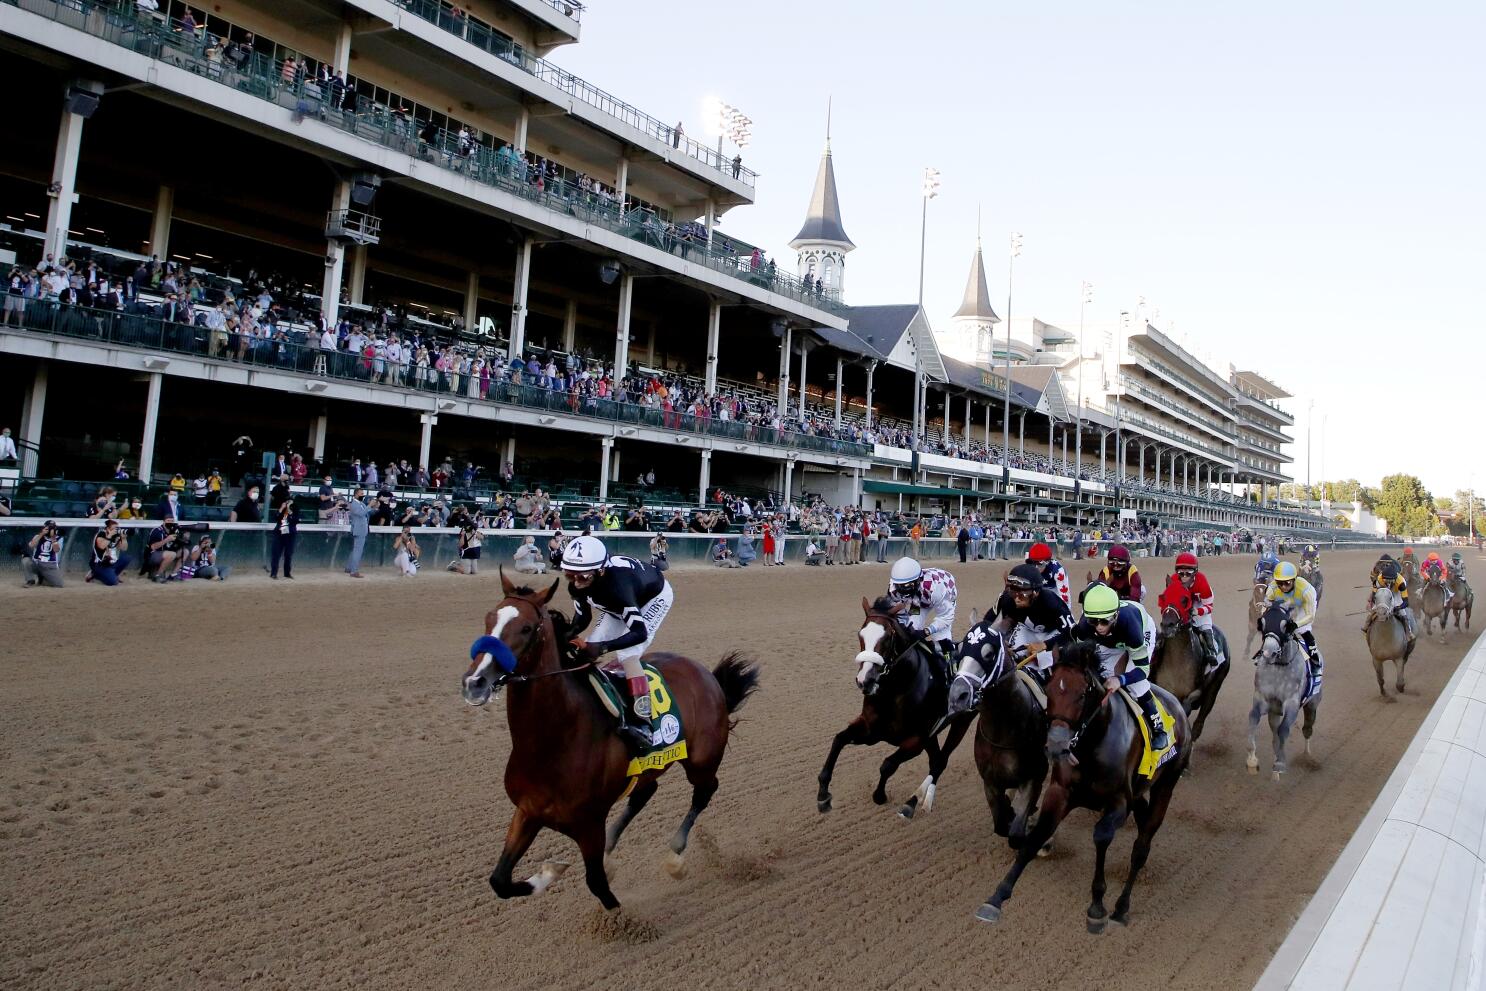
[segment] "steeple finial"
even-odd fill
[[[981,204],[977,203],[977,249],[979,249],[981,245]]]
[[[826,147],[829,149],[831,137],[831,126],[832,96],[828,94],[828,103],[826,127]]]

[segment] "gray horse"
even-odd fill
[[[1423,619],[1425,636],[1432,635],[1434,622],[1437,618],[1440,624],[1441,642],[1444,642],[1445,626],[1446,590],[1443,582],[1431,577],[1424,584],[1419,594],[1420,611]]]
[[[1294,722],[1302,709],[1301,700],[1308,681],[1308,673],[1303,646],[1294,635],[1295,625],[1286,606],[1277,602],[1268,607],[1258,620],[1257,629],[1263,640],[1256,667],[1254,699],[1250,714],[1250,745],[1246,763],[1250,773],[1258,774],[1257,729],[1261,716],[1267,714],[1273,737],[1274,761],[1272,767],[1273,779],[1278,782],[1287,767],[1285,747]],[[1305,716],[1302,728],[1308,754],[1320,700],[1320,691],[1303,706]]]
[[[1366,632],[1366,641],[1372,658],[1380,694],[1387,698],[1384,680],[1383,665],[1386,660],[1394,660],[1396,667],[1396,690],[1401,694],[1405,689],[1405,670],[1407,662],[1415,646],[1415,641],[1409,639],[1404,622],[1393,611],[1392,593],[1389,588],[1374,589],[1371,602],[1370,617]]]

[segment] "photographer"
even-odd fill
[[[458,541],[459,549],[459,558],[450,563],[447,570],[462,574],[475,575],[478,570],[478,564],[481,554],[482,535],[477,520],[467,518],[460,530]]]
[[[26,576],[25,587],[31,587],[40,584],[58,588],[63,587],[61,564],[64,540],[55,522],[48,519],[37,535],[30,540],[27,546],[27,554],[21,561],[23,572]]]
[[[281,560],[285,579],[293,580],[292,563],[299,519],[296,507],[292,499],[285,499],[279,506],[274,520],[271,535],[270,562],[270,578],[277,580],[279,567]]]
[[[527,535],[513,554],[515,570],[519,573],[541,575],[546,573],[547,565],[543,559],[541,549],[536,546],[534,536]]]
[[[400,534],[393,541],[394,563],[404,577],[416,576],[418,561],[421,551],[411,529],[411,525],[404,525]]]
[[[174,579],[183,561],[183,555],[188,546],[188,538],[180,532],[175,517],[165,516],[160,525],[151,530],[147,539],[148,553],[143,571],[154,569],[151,579],[159,584]]]
[[[198,545],[192,552],[195,570],[194,577],[200,579],[215,579],[219,581],[224,581],[231,569],[218,563],[218,551],[210,536],[203,536]]]
[[[655,534],[650,541],[651,563],[658,571],[663,572],[669,570],[668,551],[668,539],[663,532]]]
[[[115,519],[107,519],[93,541],[90,572],[85,581],[96,580],[109,587],[117,585],[124,570],[131,563],[131,559],[125,552],[128,546],[127,535],[119,526]]]

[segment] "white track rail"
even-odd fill
[[[1486,964],[1486,638],[1478,638],[1443,691],[1377,799],[1256,985],[1256,991],[1334,991],[1482,989]]]

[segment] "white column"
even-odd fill
[[[478,270],[471,270],[467,275],[467,284],[464,298],[463,317],[466,330],[471,333],[475,331],[478,319],[479,285],[480,278]]]
[[[720,325],[722,306],[721,301],[713,300],[709,306],[706,352],[706,363],[704,391],[710,395],[715,393],[717,389],[719,349],[720,345]]]
[[[324,461],[328,426],[328,413],[322,413],[316,417],[315,423],[313,428],[311,445],[312,451],[312,456],[315,461]]]
[[[707,492],[710,486],[710,461],[713,452],[709,449],[704,449],[700,452],[701,458],[699,477],[698,500],[696,504],[700,507],[705,507],[707,503]]]
[[[1107,448],[1108,434],[1101,430],[1100,437],[1100,461],[1101,475],[1107,471]]]
[[[437,414],[431,413],[424,413],[420,415],[421,428],[420,449],[418,465],[426,468],[431,460],[431,445],[433,428],[438,422]]]
[[[525,351],[525,328],[533,244],[532,239],[526,237],[518,248],[514,275],[512,315],[508,348],[508,357],[513,360]]]
[[[616,383],[623,379],[627,373],[630,338],[631,317],[634,277],[630,272],[621,274],[614,365],[614,378]]]
[[[619,208],[623,212],[627,194],[627,186],[629,167],[629,160],[627,156],[621,156],[617,170],[615,182],[616,198]]]
[[[862,498],[862,469],[859,467],[853,469],[852,494],[852,505],[860,507]]]
[[[705,201],[704,214],[704,223],[707,234],[707,239],[709,244],[711,242],[716,221],[716,204],[713,199],[709,198]]]
[[[145,412],[144,432],[140,448],[140,458],[138,478],[148,485],[152,476],[156,434],[158,423],[163,376],[161,372],[149,372],[148,377],[148,388]]]
[[[1025,431],[1026,413],[1022,412],[1019,417],[1018,448],[1019,454],[1025,455]]]
[[[576,299],[568,299],[565,312],[562,345],[565,352],[571,354],[576,348],[576,329],[578,308]]]
[[[350,23],[344,21],[339,24],[334,44],[332,64],[343,76],[348,73],[351,54],[352,28]]]
[[[966,445],[968,446],[970,440],[971,430],[972,402],[970,395],[968,393],[965,398],[964,431]]]
[[[984,442],[988,447],[991,443],[991,403],[985,404],[984,419]],[[968,423],[967,425],[967,436],[968,434]]]
[[[844,366],[844,359],[838,355],[836,366],[836,380],[834,422],[835,429],[839,431],[842,421],[843,382]]]
[[[867,427],[871,429],[874,423],[873,396],[874,378],[877,361],[869,361],[867,368],[866,403],[865,419]]]
[[[519,108],[512,145],[518,155],[524,155],[527,145],[530,117],[530,110],[525,105]]]
[[[337,241],[327,239],[324,279],[322,285],[322,312],[328,325],[334,325],[338,320],[345,256],[344,245]],[[344,180],[337,180],[330,210],[337,212],[346,211],[350,206],[351,183]]]
[[[614,482],[621,482],[621,461],[622,449],[618,448],[617,442],[613,445],[610,461],[610,480]]]
[[[777,414],[781,422],[788,418],[788,392],[790,357],[792,346],[792,327],[786,325],[784,336],[781,343],[781,349],[778,391],[778,405]]]
[[[49,197],[47,227],[42,256],[50,255],[59,261],[65,254],[72,209],[76,199],[76,177],[82,134],[85,118],[64,109],[56,145]]]
[[[348,298],[352,304],[361,305],[364,301],[364,295],[368,257],[368,245],[352,243],[347,250],[347,257],[349,268],[347,275],[347,284]]]
[[[806,418],[806,392],[808,380],[807,376],[809,345],[807,341],[802,341],[801,354],[801,375],[798,388],[800,414],[799,419],[802,424]]]
[[[509,462],[514,468],[516,457],[516,441],[514,435],[506,440],[504,457],[503,462]]]
[[[948,445],[950,438],[950,415],[952,402],[950,392],[946,389],[943,393],[944,397],[942,418],[943,422],[942,434],[944,443]]]
[[[656,324],[650,323],[648,331],[647,354],[647,365],[652,368],[656,367],[657,341],[658,334]]]
[[[173,207],[173,187],[163,184],[158,187],[156,208],[152,220],[150,247],[150,253],[162,260],[168,258],[168,253]]]
[[[792,480],[794,461],[791,459],[786,459],[784,463],[782,492],[783,494],[783,501],[786,506],[790,503],[792,496]]]
[[[611,457],[614,441],[613,437],[603,437],[601,441],[601,466],[599,484],[599,498],[601,502],[607,501],[608,494]]]
[[[20,424],[18,439],[39,447],[41,443],[48,379],[48,364],[42,360],[37,366],[31,386],[28,390]],[[38,453],[34,450],[22,448],[18,450],[22,476],[35,477],[38,466]]]

